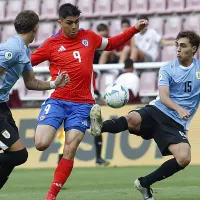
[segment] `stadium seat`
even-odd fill
[[[162,17],[151,17],[149,20],[149,27],[154,29],[162,36],[163,36],[164,30],[164,21]]]
[[[155,93],[157,90],[157,72],[151,71],[153,72],[142,72],[140,78],[140,96],[143,96],[144,93]]]
[[[49,66],[49,61],[45,61],[37,65],[37,67],[44,67]]]
[[[109,33],[110,31],[110,36],[114,36],[118,34],[122,33],[121,24],[121,23],[120,19],[116,19],[118,20],[113,20],[110,22],[110,26],[109,31],[110,29]]]
[[[79,24],[79,28],[82,29],[80,28],[87,30],[91,28],[91,26],[90,21],[85,21],[81,20]]]
[[[114,82],[116,79],[116,74],[109,72],[111,73],[103,73],[100,78],[99,89],[100,94],[103,95],[105,90],[107,86],[113,83],[114,83]]]
[[[166,0],[155,0],[153,1],[149,1],[149,9],[148,13],[150,14],[151,12],[151,14],[158,13],[158,14],[165,13],[166,9]]]
[[[58,18],[57,14],[58,6],[58,0],[43,0],[41,6],[41,14],[40,19],[44,20],[45,19],[56,19]]]
[[[127,15],[127,14],[129,11],[129,4],[130,6],[129,0],[113,0],[112,5],[112,15]]]
[[[4,19],[8,20],[12,20],[15,19],[16,15],[22,10],[23,6],[23,0],[9,0],[6,7],[6,18]]]
[[[4,21],[5,16],[6,2],[7,1],[4,0],[0,1],[0,22],[3,21]]]
[[[186,0],[186,6],[185,10],[191,12],[193,12],[200,11],[200,1],[198,0]]]
[[[148,9],[148,4],[147,0],[133,0],[129,1],[131,2],[131,8],[129,13],[132,14],[143,14],[147,13]]]
[[[166,22],[164,26],[164,38],[168,38],[172,39],[176,38],[176,37],[178,33],[178,32],[182,30],[182,18],[178,16],[171,16],[173,17],[168,17],[166,20]]]
[[[176,59],[176,51],[175,46],[164,46],[161,52],[161,61],[166,62],[171,61],[175,59]]]
[[[77,0],[60,0],[59,5],[59,7],[64,4],[66,3],[70,3],[74,5],[77,5]]]
[[[13,24],[8,24],[10,25],[4,25],[3,28],[2,32],[1,36],[2,34],[1,38],[1,42],[5,41],[6,39],[7,41],[7,38],[15,34],[16,34],[16,32],[14,28]]]
[[[94,8],[94,16],[98,16],[102,17],[111,16],[111,0],[96,0]]]
[[[185,0],[168,0],[167,3],[167,12],[169,13],[176,12],[174,13],[180,12],[184,12],[185,6]]]
[[[39,25],[39,29],[36,37],[36,41],[34,43],[35,46],[39,46],[40,45],[47,39],[51,36],[53,35],[55,26],[54,23],[42,23]]]
[[[197,32],[198,34],[200,31],[200,16],[198,15],[190,15],[192,16],[187,16],[184,21],[183,25],[183,29],[186,30],[193,30]]]
[[[82,12],[81,15],[83,17],[92,17],[93,13],[93,9],[94,5],[93,0],[80,0],[82,1],[78,1],[78,6]]]
[[[40,15],[40,8],[41,0],[36,0],[32,1],[28,0],[25,0],[24,5],[24,10],[29,10],[30,9],[35,12],[39,15]]]

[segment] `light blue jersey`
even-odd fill
[[[178,60],[173,61],[169,63],[165,66],[161,67],[159,74],[158,87],[161,86],[169,86],[170,95],[169,93],[171,99],[177,104],[181,106],[190,113],[190,117],[186,120],[181,119],[177,112],[173,110],[166,107],[161,101],[159,96],[153,101],[149,103],[153,105],[154,105],[163,112],[170,117],[180,124],[183,125],[185,130],[188,130],[188,126],[191,120],[198,108],[200,101],[200,60],[194,59],[193,57],[193,61],[191,65],[187,67],[181,66]]]
[[[13,86],[19,78],[24,70],[33,70],[30,61],[30,49],[26,46],[24,40],[17,34],[9,38],[3,43],[0,44],[0,66],[4,68],[5,68],[5,70],[4,74],[0,76],[0,102],[4,102],[8,101],[9,97],[9,92]]]

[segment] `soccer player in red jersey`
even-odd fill
[[[54,174],[54,178],[46,197],[45,200],[55,200],[57,195],[70,175],[73,167],[75,154],[78,147],[84,136],[85,131],[90,127],[90,111],[95,102],[93,88],[93,60],[95,49],[104,49],[108,51],[112,50],[120,46],[126,42],[135,34],[149,24],[146,20],[139,20],[136,25],[128,29],[121,34],[111,38],[103,38],[100,36],[89,30],[79,30],[79,19],[81,11],[75,6],[69,3],[60,6],[59,11],[59,19],[58,21],[61,27],[60,31],[44,42],[31,56],[31,61],[33,66],[38,64],[46,60],[50,60],[50,65],[49,69],[53,81],[59,73],[65,71],[69,76],[71,82],[62,88],[58,88],[52,93],[51,97],[44,102],[41,107],[41,111],[38,118],[38,124],[35,137],[35,145],[38,150],[42,151],[48,148],[55,136],[57,130],[64,121],[64,128],[66,133],[63,157],[57,167]]]

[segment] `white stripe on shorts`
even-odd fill
[[[4,144],[4,143],[0,141],[0,148],[3,150],[5,150],[9,148],[9,147]]]

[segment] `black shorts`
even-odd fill
[[[0,103],[0,149],[5,150],[12,146],[19,138],[19,136],[18,129],[12,116],[12,114],[6,103]]]
[[[153,138],[157,144],[163,156],[171,155],[171,152],[169,152],[168,147],[171,144],[186,143],[190,144],[186,136],[186,134],[184,130],[184,127],[178,123],[161,111],[156,107],[151,105],[147,105],[139,110],[134,110],[139,113],[142,119],[140,130],[140,132],[135,135],[140,135],[142,138],[147,140]],[[134,132],[130,131],[129,130],[130,133],[135,134]]]

